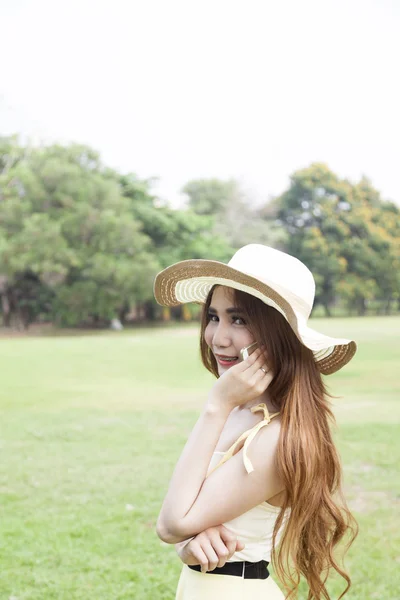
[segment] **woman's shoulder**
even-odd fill
[[[280,415],[273,417],[269,422],[261,411],[253,412],[249,409],[240,411],[236,409],[232,411],[220,436],[216,449],[217,452],[226,452],[242,438],[241,443],[235,448],[236,452],[242,448],[247,438],[255,434],[255,438],[259,436],[258,430],[262,430],[271,429],[275,431],[280,431]],[[273,432],[271,435],[275,435]]]
[[[282,425],[281,422],[280,415],[277,415],[268,422],[265,422],[265,425],[261,426],[254,437],[254,441],[258,440],[258,444],[266,445],[271,448],[271,444],[274,448],[278,443]],[[253,428],[257,430],[257,427]]]

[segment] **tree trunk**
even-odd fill
[[[391,305],[392,299],[390,296],[386,301],[385,305],[384,306],[384,314],[386,315],[390,315],[391,313]]]
[[[9,299],[6,292],[1,293],[2,316],[3,314],[3,324],[6,328],[11,326],[11,311]]]
[[[130,306],[126,303],[124,303],[120,308],[118,311],[118,317],[121,323],[124,323],[126,318],[126,317],[130,311]]]
[[[357,303],[357,312],[358,316],[365,316],[366,311],[366,307],[365,298],[359,298],[358,302]]]
[[[330,308],[328,303],[324,302],[322,304],[324,308],[325,314],[325,316],[330,318],[332,316]]]
[[[170,307],[163,307],[162,310],[162,320],[165,321],[170,321],[171,317],[171,312]]]
[[[145,316],[146,320],[153,321],[155,320],[155,308],[154,303],[150,300],[146,302],[145,302],[144,306],[145,312]]]
[[[27,325],[26,325],[24,317],[20,310],[17,309],[16,311],[11,314],[10,322],[10,326],[14,329],[18,331],[23,331],[27,329]]]
[[[179,321],[183,320],[182,319],[182,305],[177,305],[179,306],[175,306],[171,307],[171,314],[173,319]]]
[[[145,318],[145,316],[144,307],[142,303],[138,302],[136,304],[136,320],[141,321]]]

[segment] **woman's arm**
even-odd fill
[[[176,522],[169,522],[169,526],[162,538],[167,543],[174,544],[185,540],[221,523],[227,523],[240,516],[282,491],[284,487],[276,465],[276,455],[280,432],[280,425],[275,419],[267,426],[262,427],[247,448],[247,456],[244,455],[244,447],[218,468],[211,473],[202,484],[200,491],[187,515]],[[251,470],[246,468],[245,457],[249,466]]]
[[[170,529],[174,529],[177,523],[181,522],[190,510],[196,499],[207,475],[207,471],[214,451],[226,421],[232,409],[221,403],[213,402],[210,398],[203,410],[189,437],[175,468],[170,482],[168,491],[163,503],[157,522],[156,530],[159,537],[167,543],[175,543],[170,533]]]
[[[233,408],[259,398],[273,378],[272,372],[260,371],[265,361],[264,348],[259,348],[244,361],[233,366],[215,382],[200,416],[192,431],[176,466],[157,521],[156,532],[163,541],[174,544],[217,524],[226,522],[250,509],[277,492],[275,480],[268,488],[266,483],[271,475],[269,471],[272,465],[262,460],[261,468],[251,479],[244,475],[242,465],[235,456],[221,467],[221,474],[212,473],[210,478],[206,479],[210,462],[227,419]],[[244,484],[246,488],[242,498],[242,488]],[[202,492],[207,487],[207,493]],[[220,506],[222,499],[225,503]]]

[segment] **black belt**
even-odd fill
[[[219,574],[237,576],[242,577],[244,571],[244,579],[265,579],[269,577],[269,572],[267,568],[270,563],[262,559],[261,561],[254,563],[246,561],[228,562],[221,568],[217,567],[211,571],[207,571],[207,574]],[[189,568],[201,572],[201,565],[189,565]]]

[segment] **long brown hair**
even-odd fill
[[[348,508],[342,490],[342,469],[340,459],[331,434],[331,425],[337,425],[328,398],[334,398],[326,389],[312,351],[301,343],[284,317],[277,310],[245,292],[233,289],[234,305],[242,310],[246,324],[257,342],[265,345],[269,358],[269,365],[275,375],[268,389],[272,400],[281,414],[281,428],[276,457],[276,465],[285,487],[285,498],[276,522],[273,533],[272,562],[277,575],[284,585],[287,592],[286,600],[296,598],[301,574],[305,578],[309,588],[307,600],[331,600],[325,584],[332,569],[345,579],[347,585],[338,600],[346,594],[351,585],[351,579],[334,555],[335,548],[347,535],[349,539],[342,552],[342,559],[358,534],[358,525]],[[206,368],[218,378],[217,363],[204,338],[204,331],[209,321],[208,311],[215,285],[209,293],[202,312],[200,346],[202,361]],[[288,507],[290,514],[282,533],[278,550],[276,546],[276,538]]]

